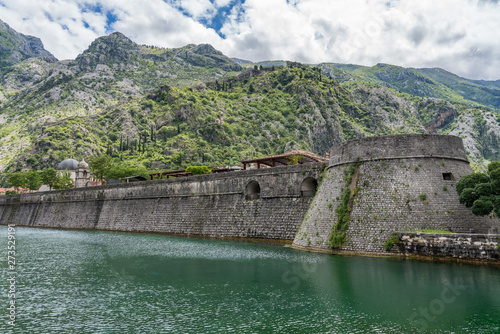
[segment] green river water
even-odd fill
[[[1,300],[3,310],[0,333],[500,333],[500,268],[480,265],[424,262],[385,258],[339,256],[300,251],[278,244],[242,241],[188,238],[157,235],[30,228],[16,227],[14,232],[16,265],[9,268],[7,260],[8,232],[6,226],[0,226],[0,248],[2,252]],[[15,284],[15,299],[8,294]],[[9,310],[11,300],[15,300],[15,310]],[[9,324],[11,314],[15,315],[15,322]]]

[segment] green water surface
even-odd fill
[[[338,256],[306,252],[275,244],[138,234],[29,228],[16,227],[16,319],[14,327],[8,323],[9,269],[7,263],[7,227],[0,226],[0,243],[2,266],[0,301],[3,309],[0,333],[500,333],[500,269],[496,267],[461,264],[408,261],[397,259]]]

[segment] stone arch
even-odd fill
[[[247,185],[245,189],[245,198],[248,200],[252,200],[259,199],[260,197],[260,193],[261,189],[259,184],[257,181],[253,180],[247,184]]]
[[[307,177],[302,181],[300,190],[301,196],[306,197],[311,197],[315,196],[317,190],[318,184],[316,179],[312,177]]]

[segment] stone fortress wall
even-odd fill
[[[0,223],[40,227],[49,227],[122,231],[151,232],[216,237],[235,237],[289,240],[293,239],[314,194],[315,184],[320,179],[324,164],[306,164],[293,166],[205,175],[132,183],[9,196],[0,197]]]
[[[499,220],[474,216],[469,209],[459,203],[454,184],[463,176],[472,172],[467,160],[461,139],[453,136],[428,135],[417,134],[362,138],[332,147],[329,164],[317,163],[150,181],[0,197],[0,224],[12,224],[29,226],[162,233],[197,236],[251,238],[290,240],[296,247],[314,250],[330,250],[328,238],[338,219],[337,209],[342,203],[342,195],[349,187],[349,224],[341,251],[376,253],[385,253],[384,244],[395,232],[431,229],[446,230],[456,233],[488,233],[492,227],[499,227]],[[399,252],[395,246],[391,252]]]
[[[344,143],[332,148],[328,168],[312,204],[294,240],[294,245],[305,248],[329,250],[328,238],[338,219],[337,208],[341,205],[343,193],[347,187],[351,190],[349,205],[349,224],[346,234],[345,243],[341,249],[346,251],[384,253],[384,244],[395,231],[435,230],[444,230],[459,233],[488,233],[492,226],[498,226],[498,219],[473,216],[469,209],[459,203],[455,185],[462,176],[473,172],[466,158],[465,150],[461,138],[452,136],[415,134],[413,135],[397,135],[365,138]]]

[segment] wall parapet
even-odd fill
[[[313,179],[319,182],[326,164],[318,163],[264,169],[200,175],[171,179],[157,180],[55,191],[6,196],[0,197],[0,225],[13,224],[25,226],[163,233],[181,235],[192,235],[212,237],[257,238],[265,239],[292,240],[313,198],[303,193],[304,182]],[[247,193],[249,184],[258,184],[251,195]]]
[[[399,239],[398,247],[400,252],[407,255],[412,255],[436,257],[447,257],[474,260],[499,261],[500,257],[500,234],[483,234],[461,233],[433,233],[411,232],[396,232]]]
[[[357,161],[368,161],[398,159],[421,158],[440,158],[458,160],[468,162],[462,140],[459,137],[446,135],[412,134],[404,135],[391,135],[375,137],[367,137],[342,143],[331,148],[329,165],[330,167]]]

